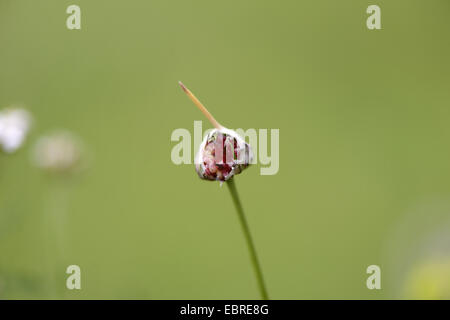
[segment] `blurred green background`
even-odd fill
[[[172,130],[179,128],[193,129],[193,121],[205,119],[177,86],[181,79],[205,104],[220,122],[231,128],[280,128],[280,170],[275,176],[260,176],[258,164],[244,172],[236,180],[256,243],[271,299],[361,298],[368,299],[419,297],[449,298],[450,162],[450,41],[449,0],[357,1],[353,0],[215,1],[0,0],[0,109],[19,103],[32,113],[35,124],[23,147],[12,155],[0,154],[0,299],[21,298],[250,299],[259,298],[245,243],[227,188],[198,179],[192,165],[174,165],[170,159]],[[65,181],[50,178],[30,164],[30,152],[38,137],[54,129],[68,129],[83,139],[90,166],[82,173]],[[81,266],[82,290],[65,289],[65,269],[70,263]],[[66,8],[73,3],[82,7],[82,30],[66,29]],[[382,31],[366,29],[366,7],[374,3],[381,7]],[[381,291],[366,289],[366,268],[373,263],[382,267]],[[442,273],[438,280],[426,277]]]

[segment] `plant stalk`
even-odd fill
[[[230,191],[232,199],[238,215],[240,222],[247,244],[252,264],[254,270],[258,285],[262,300],[267,300],[269,299],[264,280],[262,273],[261,267],[259,263],[257,254],[252,238],[248,224],[238,194],[233,178],[226,182]]]

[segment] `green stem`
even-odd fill
[[[252,263],[257,280],[258,285],[262,300],[269,300],[263,277],[261,268],[258,259],[255,247],[251,236],[249,227],[247,222],[245,216],[242,205],[240,201],[236,187],[233,178],[229,180],[228,179],[227,184],[231,194],[233,202],[237,211],[242,229],[246,240]]]

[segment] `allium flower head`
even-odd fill
[[[195,159],[196,170],[200,178],[208,180],[226,181],[235,175],[240,173],[247,168],[252,160],[252,154],[250,146],[234,131],[225,128],[215,129],[206,136],[201,145]]]
[[[252,160],[252,154],[250,146],[234,131],[226,128],[219,124],[215,118],[211,114],[186,86],[179,82],[180,86],[188,96],[211,123],[215,128],[204,139],[195,158],[195,164],[196,170],[200,178],[208,180],[216,180],[222,182],[227,181],[235,175],[241,173],[243,169],[249,166]]]
[[[72,172],[80,167],[82,155],[82,147],[80,142],[73,134],[63,131],[54,133],[41,137],[37,142],[34,148],[33,156],[34,164],[38,167],[46,171],[56,173]]]
[[[31,116],[26,110],[18,108],[14,108],[12,109],[7,109],[0,111],[0,147],[7,153],[11,153],[15,151],[22,145],[29,130],[31,125]]]

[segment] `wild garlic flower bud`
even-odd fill
[[[204,139],[195,158],[195,162],[196,170],[200,178],[208,180],[225,181],[240,173],[248,167],[253,157],[250,145],[245,142],[235,131],[224,128],[212,130]]]
[[[180,86],[187,95],[211,123],[215,128],[204,138],[195,158],[195,164],[196,170],[201,179],[224,182],[230,179],[236,174],[241,173],[244,169],[248,167],[251,162],[253,157],[250,146],[234,131],[223,127],[211,114],[206,108],[184,84],[179,82]]]
[[[31,116],[28,111],[20,108],[14,108],[12,109],[7,109],[0,111],[0,147],[7,153],[12,153],[18,149],[22,145],[29,130],[31,126]]]
[[[68,173],[80,169],[82,157],[82,147],[81,143],[74,135],[69,132],[61,131],[63,132],[57,132],[41,137],[36,144],[33,151],[33,161],[36,166],[48,172],[55,173]]]

